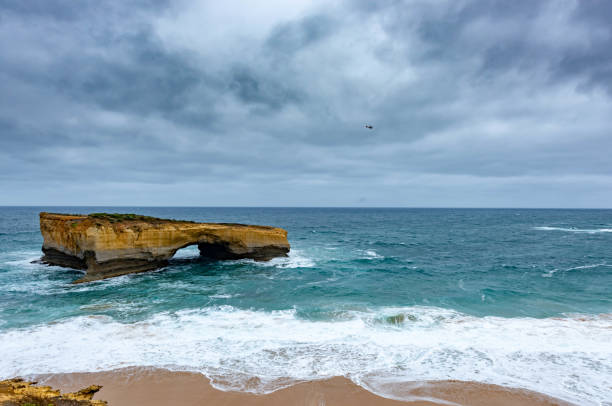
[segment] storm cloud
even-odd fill
[[[439,0],[257,2],[169,1],[140,0],[135,2],[43,0],[2,0],[0,12],[0,204],[177,205],[531,207],[612,207],[612,7],[608,1],[503,1]]]

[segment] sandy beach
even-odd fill
[[[450,381],[422,382],[408,382],[397,387],[398,391],[406,401],[384,398],[372,393],[343,377],[339,377],[318,381],[302,382],[268,394],[256,394],[245,392],[228,392],[215,389],[206,377],[198,373],[182,372],[174,372],[162,369],[128,368],[105,372],[38,375],[34,377],[41,384],[50,385],[63,391],[73,391],[92,384],[104,386],[94,398],[108,401],[111,406],[145,405],[150,406],[181,405],[185,406],[218,405],[230,406],[239,405],[257,406],[306,405],[327,406],[372,405],[379,406],[406,405],[423,406],[427,405],[500,406],[546,406],[571,404],[535,392],[472,382]]]

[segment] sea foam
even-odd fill
[[[436,307],[383,308],[366,311],[347,311],[332,320],[318,321],[299,319],[294,309],[268,312],[220,307],[157,314],[144,321],[128,324],[118,322],[107,316],[82,316],[28,328],[6,330],[0,334],[0,347],[4,350],[0,362],[0,376],[5,377],[51,372],[96,371],[131,366],[149,366],[200,372],[210,377],[217,388],[269,392],[286,385],[288,380],[309,380],[342,375],[382,395],[397,397],[388,382],[450,379],[469,380],[531,389],[581,404],[596,404],[612,398],[612,390],[605,378],[612,375],[612,315],[589,316],[579,315],[545,319],[525,318],[477,317]],[[249,379],[254,376],[260,379],[255,387]]]
[[[567,232],[587,234],[610,233],[612,232],[612,228],[600,228],[588,229],[572,228],[558,227],[543,226],[539,227],[534,227],[534,230],[545,231],[562,231]]]
[[[604,262],[605,263],[592,264],[582,265],[568,268],[564,269],[557,269],[557,268],[547,271],[540,276],[551,278],[549,277],[553,277],[554,274],[558,272],[565,272],[585,270],[594,269],[602,267],[612,267],[612,265],[608,264]]]

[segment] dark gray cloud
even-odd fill
[[[40,0],[27,1],[0,1],[0,181],[5,191],[0,204],[323,205],[462,206],[612,206],[612,123],[612,6],[606,1],[409,1],[269,2],[250,7],[232,2],[176,2],[141,0],[134,2]],[[363,128],[365,121],[376,126],[372,132]]]
[[[300,19],[280,24],[272,30],[266,41],[266,45],[271,49],[273,53],[279,53],[291,56],[300,50],[308,46],[315,44],[324,39],[334,32],[334,28],[338,26],[340,22],[333,19],[329,16],[324,14],[317,14]]]

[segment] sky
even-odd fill
[[[0,0],[0,205],[247,206],[500,207],[612,208],[612,2],[605,0],[477,0],[216,1]]]

